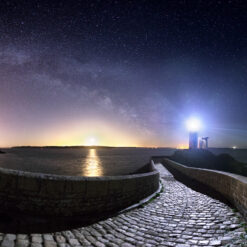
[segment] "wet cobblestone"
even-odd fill
[[[247,235],[242,225],[244,221],[240,214],[232,211],[230,207],[218,201],[207,196],[192,190],[174,179],[161,165],[157,165],[161,174],[161,178],[164,188],[164,192],[157,198],[143,207],[136,208],[130,211],[97,223],[90,226],[66,231],[46,234],[31,234],[27,235],[23,234],[6,234],[0,233],[0,242],[2,247],[72,247],[86,246],[91,247],[122,247],[143,246],[148,247],[157,246],[161,247],[166,246],[189,247],[204,246],[247,246]]]

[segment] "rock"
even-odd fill
[[[3,240],[2,244],[1,242],[1,247],[14,247],[15,243],[14,245],[14,241],[8,240]]]
[[[229,243],[233,240],[233,237],[225,236],[227,237],[223,237],[221,240],[222,245],[225,245]]]
[[[16,239],[16,235],[14,234],[6,234],[4,240],[10,241],[14,241]]]
[[[29,245],[29,241],[27,240],[22,239],[18,239],[16,245],[16,246],[21,247],[28,247]]]
[[[228,227],[232,230],[233,230],[239,227],[239,225],[237,224],[232,224]]]
[[[55,241],[45,240],[44,245],[46,247],[57,247],[57,243]]]
[[[17,236],[17,240],[28,240],[28,235],[26,234],[18,234]]]
[[[35,243],[41,244],[43,242],[42,237],[42,236],[41,236],[36,235],[32,236],[32,242]]]
[[[52,235],[50,234],[44,234],[44,236],[43,236],[45,241],[53,241],[54,239]]]
[[[77,239],[73,238],[68,240],[70,241],[69,242],[71,246],[76,246],[80,245],[79,241]]]
[[[221,246],[221,241],[219,240],[212,240],[211,242],[210,240],[210,245],[213,246]]]
[[[66,241],[66,240],[62,235],[59,235],[55,236],[56,241],[59,243],[65,243]]]
[[[38,243],[33,243],[32,242],[31,247],[42,247],[42,244]]]

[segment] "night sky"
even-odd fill
[[[247,147],[247,1],[202,1],[198,0],[190,1],[148,1],[140,0],[132,1],[123,0],[115,1],[0,1],[0,146],[31,145],[86,145],[91,144],[121,146],[157,146],[180,147],[188,143],[188,133],[185,127],[185,120],[191,116],[198,117],[204,125],[199,135],[210,136],[209,145],[217,147]]]

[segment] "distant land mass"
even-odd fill
[[[101,148],[114,148],[116,147],[106,146],[13,146],[15,147],[11,147],[11,149],[19,149],[32,148],[36,149],[34,148],[41,149],[71,149],[69,148],[74,149],[79,148],[77,149],[84,148],[94,149]]]
[[[208,150],[199,149],[195,150],[178,150],[169,158],[184,165],[192,167],[210,169],[223,171],[238,174],[243,176],[247,176],[247,163],[241,162],[236,160],[230,155],[226,153],[216,154],[214,154]]]
[[[0,150],[0,154],[4,154],[6,152],[4,152]]]
[[[131,147],[126,146],[122,147],[112,146],[86,146],[82,145],[80,146],[15,146],[10,148],[13,149],[19,149],[32,148],[36,148],[40,149],[44,148],[49,149],[74,149],[79,148],[77,149],[83,148],[88,149],[107,148],[105,149],[118,148],[128,148],[145,149],[170,149],[174,150],[177,148],[165,147]]]

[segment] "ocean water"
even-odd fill
[[[16,149],[6,149],[6,154],[0,155],[0,167],[18,170],[50,174],[77,176],[103,176],[122,175],[134,173],[137,170],[149,162],[151,156],[160,156],[162,155],[167,156],[172,155],[175,149],[157,148],[99,148],[95,149],[77,148],[57,149],[51,148],[18,148]],[[215,149],[210,149],[214,154],[227,153],[231,155],[238,160],[247,163],[247,150],[220,149],[213,148]]]
[[[150,157],[156,155],[171,155],[175,150],[160,148],[156,149],[148,148],[96,148],[98,149],[76,148],[58,149],[52,148],[19,148],[15,149],[5,149],[6,154],[0,155],[0,167],[24,171],[61,175],[78,176],[103,176],[122,175],[134,173],[137,170],[142,167],[150,161]]]

